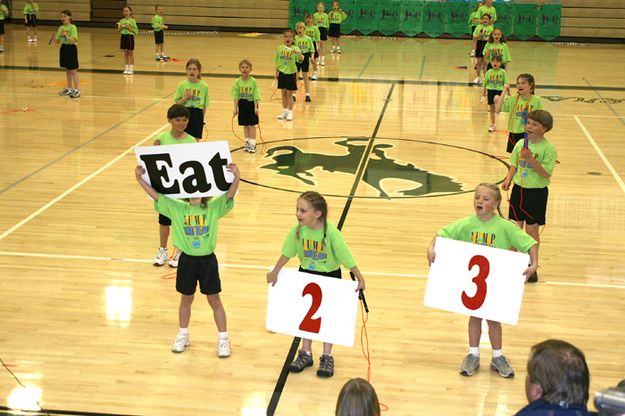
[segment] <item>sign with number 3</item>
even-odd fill
[[[524,288],[525,277],[522,273],[528,268],[529,256],[526,254],[437,237],[435,244],[436,257],[430,268],[424,301],[425,306],[515,325],[518,321]]]
[[[266,326],[268,330],[294,336],[346,346],[353,346],[358,298],[356,290],[358,282],[315,275],[287,269],[281,269],[276,286],[269,285]]]

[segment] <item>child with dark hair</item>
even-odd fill
[[[62,96],[68,96],[71,98],[76,98],[80,97],[79,82],[77,71],[79,67],[77,46],[78,42],[78,32],[76,27],[72,22],[72,12],[68,10],[64,10],[60,12],[60,17],[63,24],[59,27],[54,37],[55,43],[60,44],[59,60],[61,67],[65,68],[67,83],[67,87],[58,93]]]
[[[339,394],[335,412],[335,416],[381,416],[381,411],[379,401],[375,389],[368,381],[361,378],[353,378],[344,384]]]
[[[495,101],[505,93],[509,88],[506,70],[501,68],[502,62],[501,56],[496,55],[491,58],[491,64],[492,68],[487,71],[484,78],[484,91],[483,96],[487,97],[489,107],[491,124],[488,130],[490,132],[495,132],[496,128],[495,105]]]

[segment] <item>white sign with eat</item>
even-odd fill
[[[430,268],[423,305],[430,307],[514,325],[518,322],[524,289],[525,277],[522,273],[527,269],[530,257],[526,254],[443,238],[437,236],[435,244],[436,257]]]

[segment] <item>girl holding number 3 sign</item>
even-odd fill
[[[515,248],[520,251],[530,253],[531,264],[524,272],[526,279],[536,271],[538,264],[538,243],[514,223],[506,219],[501,215],[500,206],[502,198],[500,190],[495,184],[483,183],[476,187],[474,198],[474,207],[476,214],[459,220],[446,226],[438,232],[438,236],[501,249],[508,249]],[[462,375],[471,376],[477,371],[480,365],[479,347],[482,318],[471,316],[468,323],[469,345],[469,352],[463,361],[459,371]],[[502,327],[500,322],[487,320],[489,328],[489,336],[492,348],[492,360],[489,366],[505,378],[514,377],[514,372],[502,352]],[[480,274],[472,280],[476,286],[476,294],[472,299],[480,298],[480,294],[485,295],[487,287],[486,275]],[[435,260],[435,237],[428,249],[428,259],[430,266]],[[476,305],[470,309],[478,309],[480,305]],[[495,208],[499,214],[495,213]]]
[[[296,215],[298,222],[291,230],[282,248],[282,254],[271,272],[267,272],[267,282],[275,286],[280,271],[292,257],[298,256],[301,264],[299,270],[303,272],[335,278],[341,278],[340,264],[348,268],[358,280],[358,290],[365,290],[365,281],[340,232],[333,224],[327,221],[328,210],[327,203],[323,196],[316,192],[309,191],[301,194],[297,201],[296,208]],[[289,367],[291,372],[300,372],[304,369],[313,365],[312,348],[312,339],[303,339],[303,346],[296,359]],[[333,377],[334,365],[334,359],[331,355],[332,344],[324,343],[323,350],[317,375],[321,377]]]

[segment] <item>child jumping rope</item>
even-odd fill
[[[326,41],[328,40],[329,18],[327,13],[325,13],[325,7],[323,2],[319,2],[316,6],[316,13],[313,14],[314,22],[318,28],[320,33],[319,52],[319,65],[323,66],[325,65]]]
[[[339,230],[327,220],[328,214],[327,201],[317,192],[309,191],[301,194],[297,201],[296,208],[297,225],[292,228],[285,241],[282,248],[282,254],[273,269],[267,275],[267,282],[275,286],[280,271],[292,257],[297,256],[300,262],[299,271],[335,278],[341,278],[341,272],[340,265],[347,267],[358,280],[358,290],[365,290],[365,281],[356,264]],[[299,372],[313,365],[312,348],[312,339],[303,339],[303,346],[294,362],[289,365],[290,372]],[[332,377],[334,369],[334,359],[331,354],[332,344],[324,343],[323,350],[317,375],[321,377]]]
[[[166,61],[170,58],[164,53],[164,29],[168,29],[168,26],[164,24],[163,13],[163,5],[155,5],[155,14],[152,18],[151,23],[154,33],[155,45],[155,61]]]
[[[502,96],[504,92],[509,90],[507,75],[506,70],[501,68],[502,63],[502,59],[500,55],[494,55],[491,60],[492,68],[486,72],[484,80],[484,91],[483,95],[487,96],[490,114],[490,118],[491,124],[488,130],[490,132],[496,132],[495,101]]]
[[[179,330],[172,347],[173,352],[182,353],[190,343],[188,327],[190,321],[191,307],[198,282],[200,286],[200,292],[205,295],[212,310],[214,319],[219,333],[217,351],[219,357],[224,358],[231,355],[230,339],[227,330],[226,313],[220,298],[221,286],[217,259],[214,253],[217,239],[218,221],[233,208],[235,195],[239,185],[240,175],[236,164],[229,164],[225,168],[234,174],[235,178],[227,193],[216,198],[190,198],[187,202],[171,199],[160,194],[141,178],[145,171],[140,165],[135,168],[135,176],[138,183],[153,200],[156,211],[170,218],[173,226],[174,244],[182,251],[176,278],[176,289],[181,295],[178,314],[179,318]]]
[[[334,1],[332,11],[328,14],[329,22],[330,22],[329,29],[329,36],[332,40],[333,45],[332,46],[331,53],[336,53],[341,54],[340,43],[340,38],[341,34],[340,25],[347,17],[347,14],[341,9],[338,1]]]
[[[117,23],[118,31],[121,35],[120,42],[120,48],[124,56],[125,68],[122,74],[130,75],[134,74],[134,59],[135,37],[138,33],[138,29],[137,24],[134,18],[132,18],[132,8],[126,4],[122,10],[124,18]]]
[[[39,8],[37,3],[32,0],[28,0],[24,7],[23,11],[26,30],[27,40],[28,43],[32,43],[37,42],[37,17],[39,12]]]
[[[187,80],[180,82],[177,87],[174,98],[174,102],[183,105],[189,109],[190,113],[190,117],[186,132],[196,138],[198,141],[202,139],[205,113],[209,104],[208,87],[206,83],[201,79],[201,64],[198,59],[192,58],[187,61],[186,68]]]
[[[283,31],[284,40],[284,44],[279,46],[274,57],[274,62],[276,66],[275,79],[277,79],[278,87],[281,91],[283,111],[277,118],[282,120],[293,121],[293,104],[292,95],[297,89],[297,84],[296,75],[297,69],[296,62],[300,62],[305,58],[299,48],[293,45],[294,39],[294,32],[290,29]]]
[[[58,29],[54,37],[55,43],[60,44],[60,50],[59,55],[60,67],[65,68],[66,72],[67,87],[58,93],[59,95],[74,98],[80,97],[78,73],[77,72],[79,67],[77,47],[78,41],[78,34],[76,26],[72,24],[71,11],[67,10],[63,10],[60,14],[62,24]]]
[[[238,125],[243,126],[245,141],[245,152],[255,153],[256,149],[256,127],[259,122],[258,114],[259,108],[260,92],[256,80],[250,76],[252,68],[252,64],[249,60],[245,59],[239,63],[239,69],[242,75],[235,82],[231,90],[231,95],[234,100],[234,108],[233,115],[238,115]]]
[[[466,217],[446,226],[438,232],[438,236],[503,249],[509,249],[513,247],[523,252],[529,252],[531,264],[524,272],[526,279],[535,272],[538,264],[538,243],[514,223],[502,217],[500,207],[502,198],[500,190],[495,184],[483,183],[476,187],[473,204],[476,215]],[[482,318],[470,316],[468,326],[469,352],[463,361],[459,371],[462,375],[471,376],[477,371],[480,365],[480,355],[479,348]],[[514,371],[510,366],[502,351],[502,327],[500,322],[487,320],[492,351],[491,369],[497,371],[501,377],[507,378],[514,376]],[[435,237],[429,246],[427,255],[430,265],[436,260]],[[496,209],[500,215],[495,214]]]

